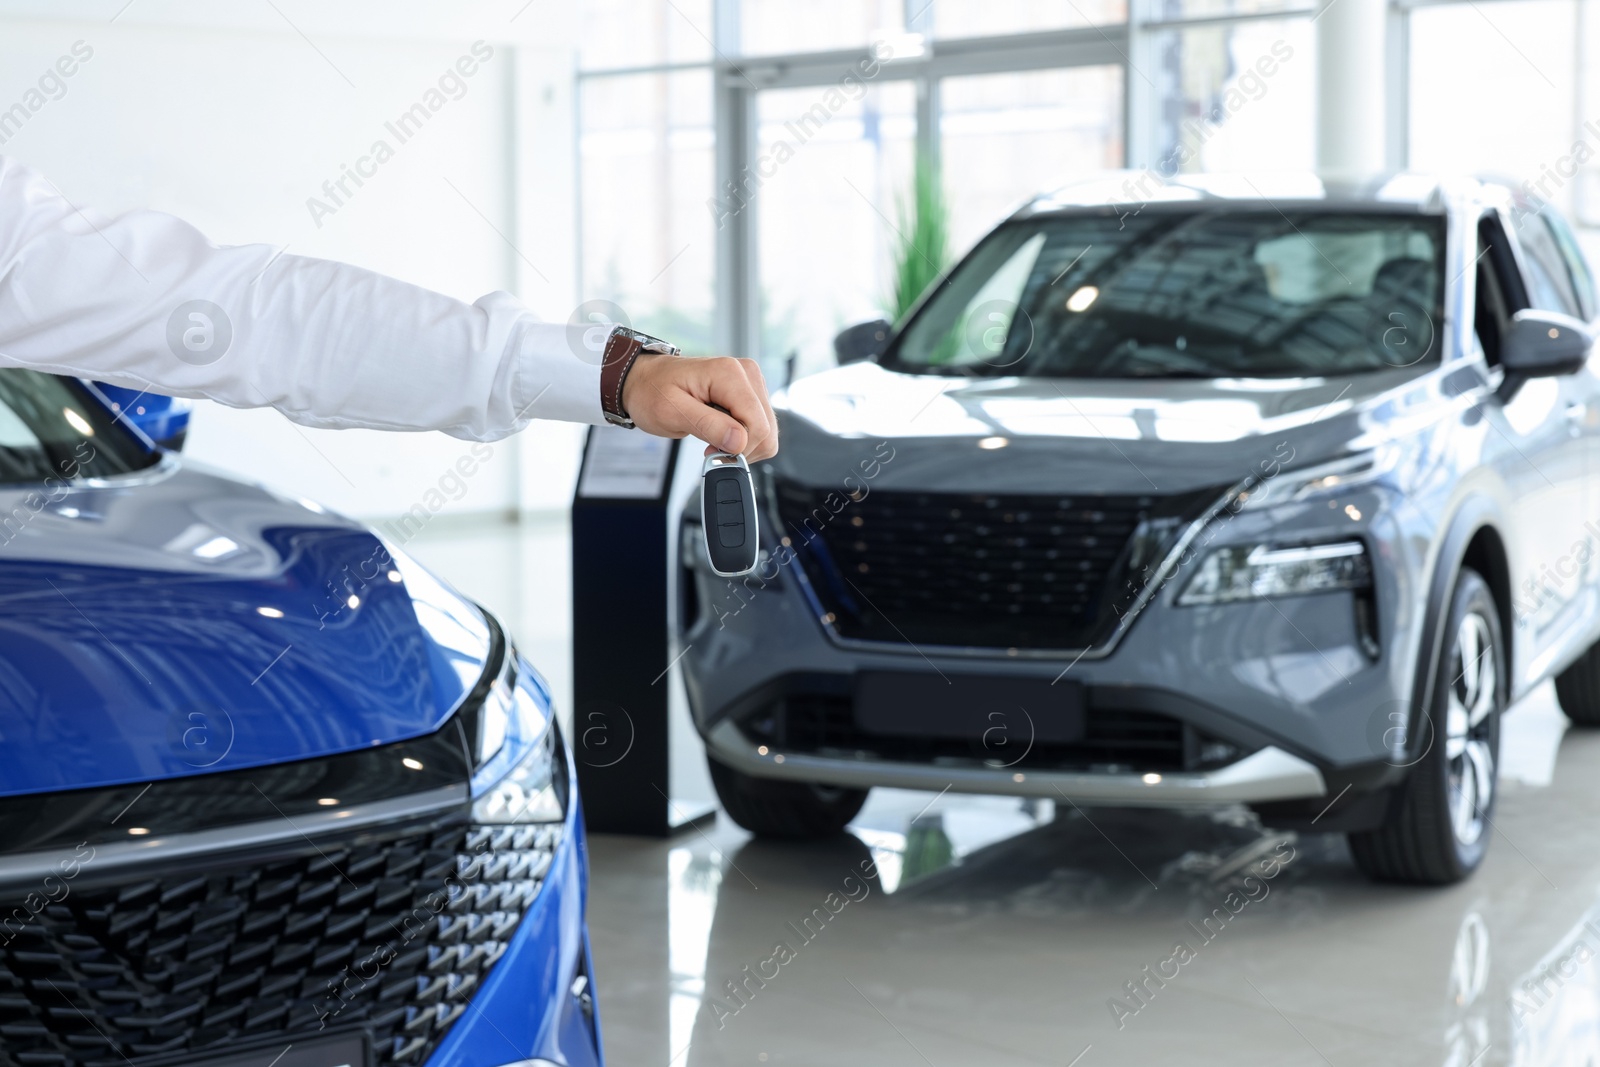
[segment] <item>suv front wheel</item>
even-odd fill
[[[1447,622],[1447,641],[1435,669],[1434,697],[1424,729],[1424,753],[1410,769],[1385,825],[1373,831],[1349,834],[1349,842],[1357,867],[1376,880],[1446,885],[1466,877],[1481,863],[1492,828],[1490,819],[1497,790],[1499,725],[1507,691],[1504,645],[1496,606],[1486,582],[1474,571],[1463,567],[1458,578]]]
[[[759,778],[739,772],[708,755],[708,764],[712,781],[724,809],[737,824],[759,836],[792,840],[824,838],[839,833],[860,810],[868,796],[868,790]]]

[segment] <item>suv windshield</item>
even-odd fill
[[[1308,376],[1345,374],[1408,366],[1440,358],[1433,331],[1442,318],[1444,219],[1436,216],[1299,210],[1229,211],[1162,207],[1139,212],[1044,216],[1004,225],[981,244],[907,326],[883,361],[891,369],[917,373],[1094,378]]]
[[[40,483],[50,479],[70,480],[83,477],[106,477],[141,469],[159,461],[160,453],[147,447],[99,403],[82,384],[74,380],[26,369],[0,368],[0,484]]]

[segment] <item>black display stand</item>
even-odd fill
[[[669,782],[669,496],[680,442],[649,437],[640,431],[604,426],[589,429],[571,512],[572,613],[574,713],[572,742],[587,829],[591,832],[665,837],[715,817],[713,805],[673,799]]]

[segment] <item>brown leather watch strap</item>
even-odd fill
[[[607,341],[602,356],[600,381],[602,410],[608,423],[634,429],[634,423],[622,405],[622,392],[627,378],[639,355],[646,352],[670,354],[678,354],[677,348],[661,340],[623,326],[616,326]]]

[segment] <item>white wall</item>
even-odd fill
[[[56,3],[0,1],[0,108],[14,102],[77,40],[94,49],[59,99],[48,102],[0,150],[42,169],[71,199],[111,213],[146,206],[184,216],[220,243],[267,242],[294,253],[346,260],[469,300],[495,289],[512,290],[544,318],[564,320],[574,305],[572,77],[575,22],[569,6],[543,0],[374,3],[133,1]],[[235,411],[206,403],[194,418],[190,453],[362,517],[393,515],[409,509],[467,447],[442,435],[307,430],[270,411]],[[578,429],[546,425],[501,445],[452,510],[489,511],[560,506],[569,499]],[[452,99],[333,215],[314,221],[305,202],[385,133],[383,125],[420,98],[479,39],[495,51]]]

